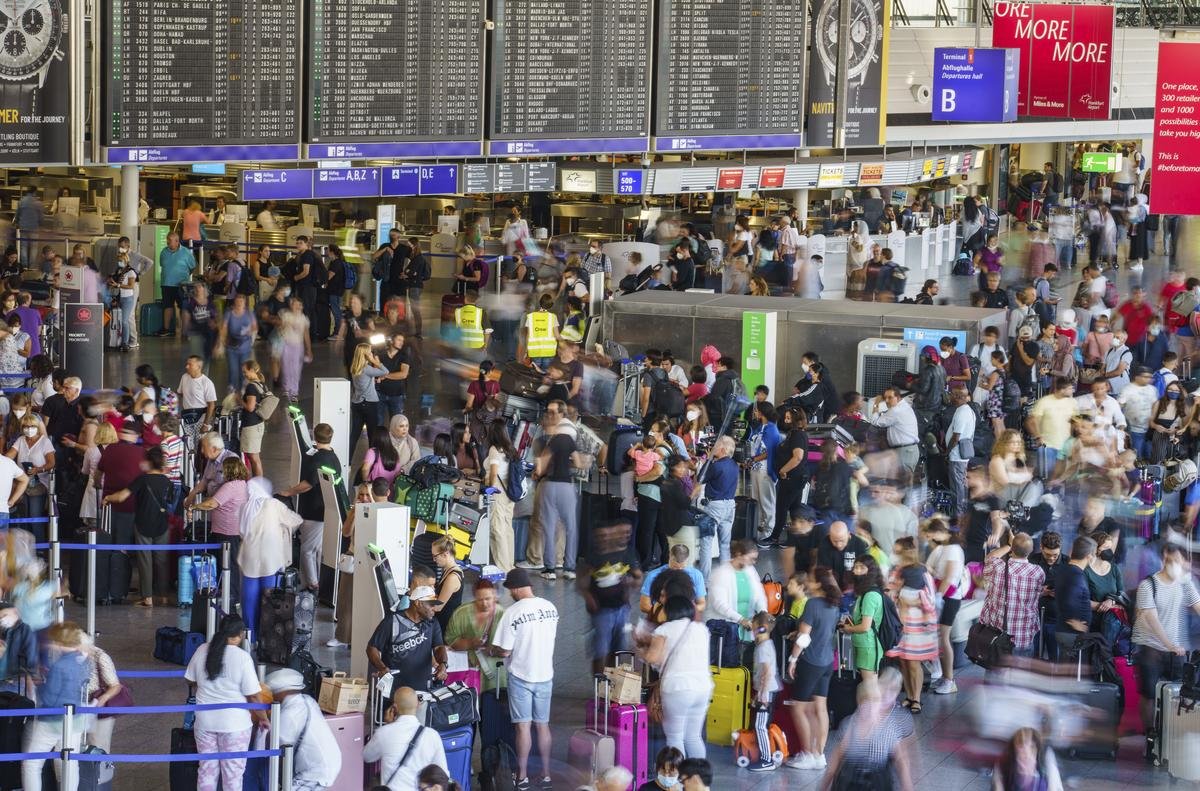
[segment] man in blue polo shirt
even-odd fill
[[[722,563],[729,561],[732,530],[735,513],[735,496],[739,475],[739,468],[733,457],[736,446],[732,437],[723,434],[714,445],[710,459],[706,464],[700,482],[705,485],[696,487],[697,496],[702,493],[700,504],[698,561],[701,572],[706,579],[712,566],[711,549],[714,538],[719,542],[719,558]]]
[[[163,328],[158,335],[175,335],[174,309],[178,306],[180,313],[180,322],[183,326],[183,335],[188,334],[184,318],[184,308],[182,286],[188,282],[196,265],[196,260],[192,252],[181,246],[179,234],[172,232],[167,236],[167,247],[162,250],[159,257],[160,273],[160,282],[163,306]]]
[[[695,594],[694,603],[698,612],[703,610],[707,594],[704,577],[692,562],[691,551],[687,544],[674,544],[668,553],[668,563],[651,571],[645,576],[640,592],[640,608],[643,614],[650,614],[654,604],[651,594],[655,579],[665,570],[682,571],[686,573],[692,582]]]

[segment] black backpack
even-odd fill
[[[651,389],[649,407],[652,414],[659,414],[676,420],[684,418],[686,408],[686,403],[683,392],[679,389],[677,385],[667,377],[655,382]]]
[[[253,274],[246,265],[239,262],[239,272],[238,279],[235,285],[235,293],[244,295],[251,296],[257,293],[257,281]]]
[[[881,646],[881,652],[885,654],[899,643],[902,632],[902,623],[894,601],[883,590],[877,590],[882,600],[882,617],[879,624],[873,624],[873,629]]]
[[[694,252],[693,257],[697,267],[702,269],[708,267],[712,259],[712,252],[711,248],[706,241],[702,239],[698,239],[698,244],[697,248]]]
[[[511,791],[515,790],[514,773],[516,766],[516,757],[512,747],[502,740],[482,748],[480,754],[480,763],[479,784],[482,791]]]

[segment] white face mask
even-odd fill
[[[13,412],[14,416],[18,419],[23,418],[28,411],[24,409],[14,409]]]
[[[152,413],[143,413],[142,418],[145,423],[149,423],[153,422],[155,415]]]
[[[1153,336],[1157,336],[1161,331],[1161,326],[1155,325],[1151,325],[1148,329],[1149,334]]]
[[[688,410],[686,414],[686,418],[689,422],[698,419],[700,413],[696,410]]]
[[[802,363],[802,370],[807,374],[810,370],[810,365],[806,363]]]
[[[950,356],[950,352],[945,350],[941,350],[939,353],[942,358],[945,359],[949,357]]]
[[[23,434],[27,437],[32,438],[37,436],[39,432],[39,429],[35,427],[28,427],[23,429]]]
[[[678,785],[679,781],[677,775],[673,776],[669,776],[658,774],[656,777],[657,782],[661,788],[672,788]]]

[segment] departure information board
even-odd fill
[[[492,50],[492,113],[489,138],[489,154],[498,155],[646,152],[649,140],[648,117],[650,103],[653,0],[494,0],[495,27]]]
[[[105,93],[105,136],[109,162],[144,162],[294,159],[299,157],[299,116],[296,109],[301,103],[301,4],[296,0],[109,0],[107,37],[103,49],[108,80]]]
[[[485,0],[310,0],[309,48],[311,53],[308,73],[310,100],[307,106],[307,138],[311,157],[373,157],[478,156],[482,152]]]
[[[656,101],[655,148],[659,151],[756,148],[790,148],[802,146],[802,117],[805,98],[805,0],[662,0],[659,5],[657,62],[659,95]]]

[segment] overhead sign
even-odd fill
[[[458,165],[421,165],[419,169],[419,194],[424,195],[433,195],[454,194],[458,193]]]
[[[1112,48],[1115,8],[1111,5],[1074,5],[1043,3],[997,2],[994,11],[992,46],[1020,49],[1017,114],[1032,116],[1108,119],[1112,74]]]
[[[928,345],[938,349],[941,337],[953,337],[956,341],[956,350],[964,353],[967,348],[967,333],[961,330],[921,328],[902,328],[902,340],[911,341],[920,345]]]
[[[313,183],[313,198],[322,198],[376,197],[380,195],[380,168],[339,168],[335,169],[318,169]]]
[[[618,169],[615,175],[616,195],[643,195],[645,186],[645,171],[638,169]]]
[[[381,190],[383,196],[391,197],[416,196],[420,191],[419,186],[420,180],[419,175],[420,167],[416,165],[388,167],[383,169]]]
[[[787,171],[786,167],[762,167],[759,173],[759,189],[781,189],[785,181]]]
[[[864,164],[860,167],[858,179],[858,186],[864,186],[881,185],[883,182],[884,164],[880,163],[873,163],[869,164]]]
[[[845,146],[880,146],[886,143],[887,94],[884,77],[887,71],[891,0],[855,0],[852,5],[853,23],[848,48],[847,73],[841,78],[847,82],[847,96]],[[811,52],[809,66],[808,107],[806,146],[835,147],[836,91],[839,43],[838,36],[840,0],[814,0]]]
[[[1081,169],[1084,172],[1107,173],[1114,173],[1121,170],[1123,163],[1123,154],[1116,152],[1086,152],[1082,154]]]
[[[846,168],[844,164],[825,164],[820,166],[817,184],[817,188],[830,188],[843,186],[845,182],[845,172]]]
[[[1164,41],[1159,44],[1155,117],[1155,130],[1151,182],[1153,186],[1153,205],[1155,214],[1200,215],[1200,198],[1195,188],[1200,172],[1200,71],[1196,68],[1200,60],[1200,41]]]
[[[596,170],[564,169],[562,175],[562,189],[567,192],[590,193],[596,193]]]
[[[718,168],[717,187],[718,190],[727,191],[739,191],[743,186],[744,176],[745,172],[743,168]]]
[[[1021,53],[1016,49],[953,48],[935,48],[934,53],[932,120],[937,121],[991,123],[1015,121],[1017,116],[1018,68]]]
[[[242,172],[242,199],[250,201],[257,200],[270,200],[311,199],[313,195],[313,169],[270,169],[268,170],[247,170]]]

